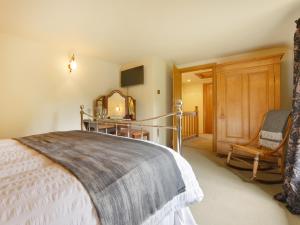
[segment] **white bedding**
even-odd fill
[[[97,214],[88,194],[82,185],[72,174],[62,167],[33,150],[13,140],[0,140],[0,224],[5,225],[100,225]],[[178,154],[170,150],[174,156],[181,172],[186,186],[186,191],[168,203],[151,217],[143,224],[172,225],[194,225],[196,224],[187,206],[192,202],[199,201],[203,198],[203,194],[200,188],[190,165]],[[162,214],[165,219],[162,221],[156,218],[162,218]]]

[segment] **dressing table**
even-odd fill
[[[94,116],[111,120],[126,121],[136,121],[136,100],[132,96],[128,96],[124,95],[121,91],[117,90],[113,90],[107,95],[102,95],[95,99],[94,104],[93,110]],[[106,133],[116,134],[120,136],[129,136],[136,139],[145,139],[149,140],[149,131],[145,130],[142,131],[137,129],[130,129],[126,126],[119,125],[117,128],[113,125],[109,124],[102,124],[98,126],[98,131]],[[88,128],[93,130],[97,130],[96,124],[92,122],[88,122]]]

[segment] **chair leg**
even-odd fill
[[[253,170],[253,175],[251,179],[251,180],[255,180],[256,179],[257,169],[258,171],[259,159],[259,155],[257,154],[254,159]]]
[[[227,164],[229,164],[231,159],[231,156],[233,151],[231,149],[228,153],[227,160]]]
[[[284,166],[283,165],[282,158],[278,158],[278,165],[280,172],[283,177],[284,174]]]

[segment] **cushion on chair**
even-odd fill
[[[259,144],[264,147],[270,149],[275,149],[279,146],[283,139],[284,134],[288,118],[290,111],[286,110],[272,110],[267,113],[265,119],[264,123],[260,132],[259,139]]]

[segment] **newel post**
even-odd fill
[[[195,121],[195,127],[196,135],[198,138],[199,134],[199,113],[198,106],[195,106],[195,112],[196,116]]]
[[[177,151],[180,155],[181,154],[182,146],[182,118],[183,114],[182,107],[183,105],[182,100],[178,100],[176,103],[176,121],[177,137]]]
[[[81,125],[81,131],[83,131],[83,121],[84,109],[84,105],[80,105],[80,111]]]

